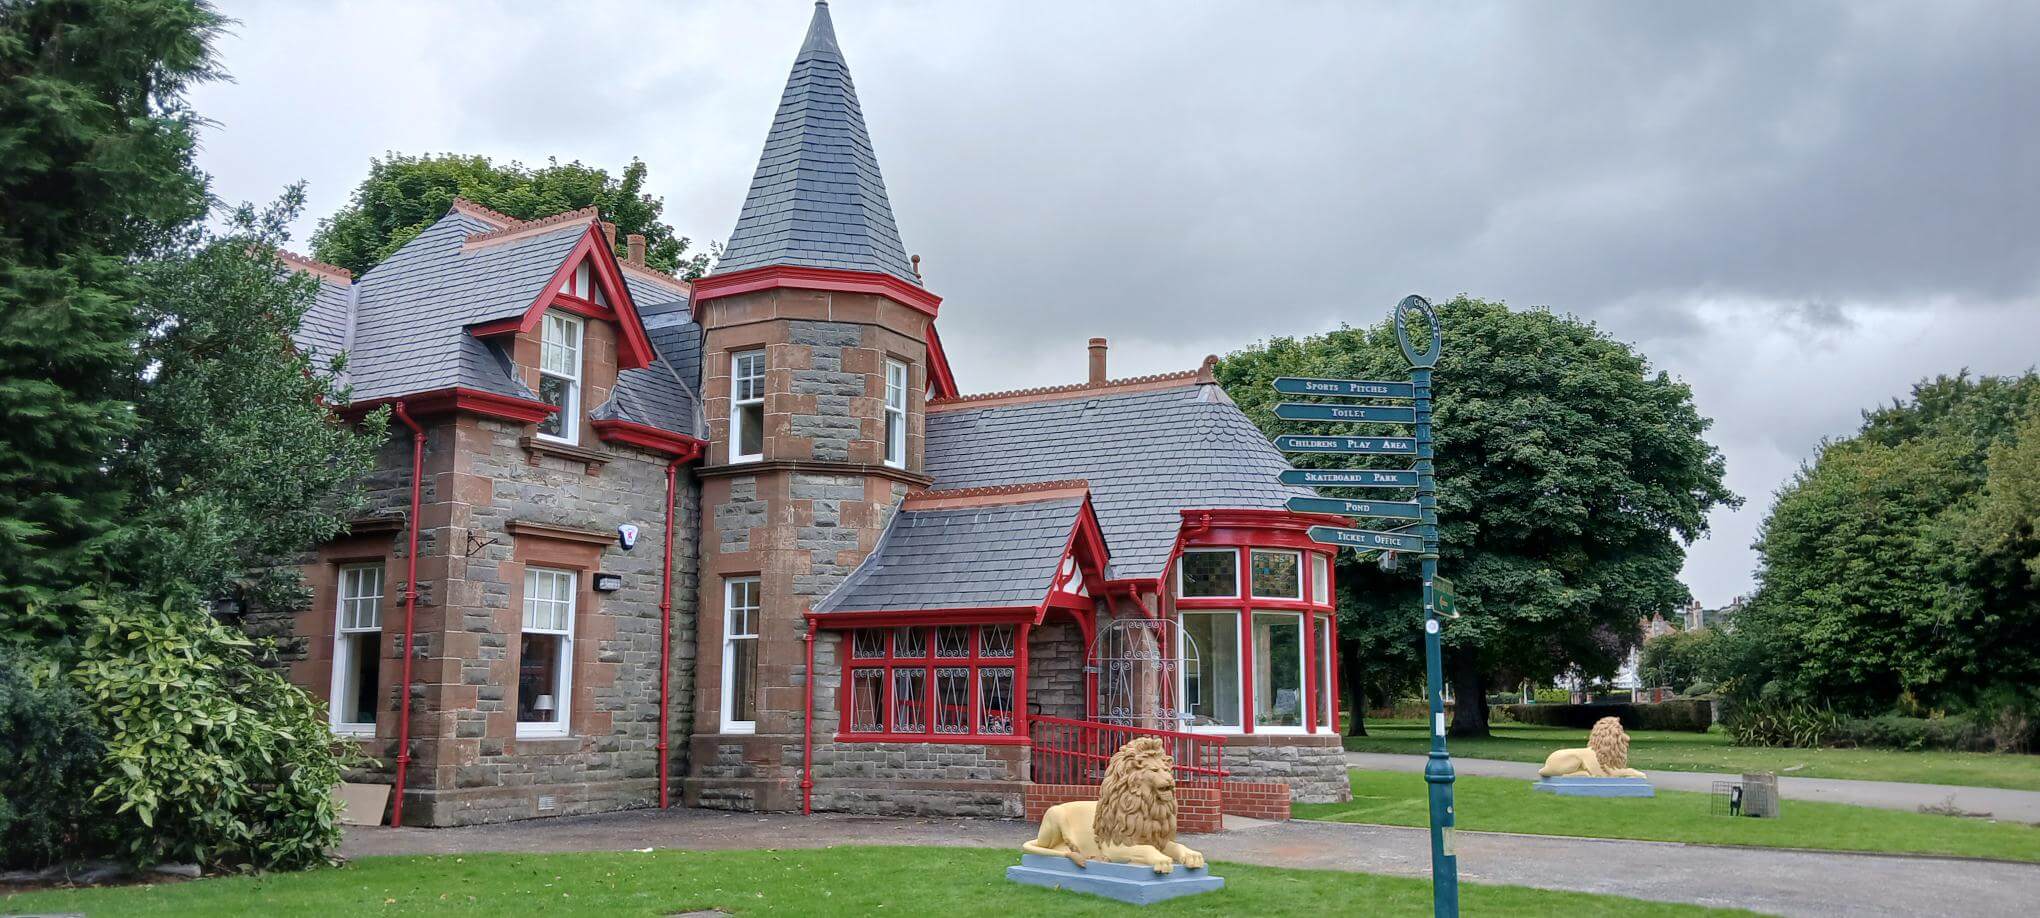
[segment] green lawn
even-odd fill
[[[1296,915],[1353,914],[1362,902],[1368,915],[1430,916],[1429,881],[1351,873],[1216,865],[1229,884],[1223,891],[1143,908],[1006,882],[1003,867],[1017,863],[1017,851],[985,849],[847,847],[819,850],[551,854],[365,858],[344,867],[293,874],[211,879],[166,885],[33,893],[0,897],[0,913],[79,912],[92,916],[371,915],[572,915],[661,916],[693,910],[720,909],[740,915]],[[1570,916],[1619,913],[1628,916],[1744,915],[1748,913],[1527,888],[1463,884],[1462,899],[1467,915]]]
[[[1936,751],[1915,752],[1879,749],[1794,749],[1732,746],[1719,729],[1705,734],[1667,731],[1631,731],[1631,765],[1646,772],[1654,770],[1715,772],[1770,771],[1789,776],[1875,780],[2040,790],[2040,756]],[[1584,746],[1588,730],[1495,723],[1491,739],[1450,739],[1449,749],[1454,756],[1540,763],[1553,749]],[[1429,736],[1424,721],[1367,721],[1367,737],[1347,737],[1345,747],[1351,751],[1420,754],[1428,751]]]
[[[1656,798],[1601,799],[1563,798],[1533,791],[1528,780],[1461,776],[1455,783],[1456,826],[1467,830],[1671,841],[1690,843],[1953,855],[2040,862],[2040,826],[1796,800],[1782,801],[1782,818],[1774,820],[1712,815],[1709,794],[1659,791]],[[1426,788],[1422,774],[1354,770],[1350,773],[1354,797],[1350,803],[1294,805],[1296,817],[1346,822],[1428,827]]]

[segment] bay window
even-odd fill
[[[755,577],[736,577],[725,580],[725,607],[721,717],[723,733],[750,733],[756,730],[757,671],[761,597],[761,581]]]
[[[518,655],[517,736],[523,737],[568,735],[572,669],[572,640],[577,601],[577,573],[529,566],[525,573],[522,621]]]
[[[577,440],[580,396],[583,319],[565,313],[547,312],[543,318],[540,352],[539,398],[557,409],[539,423],[537,431],[541,437],[571,443]]]
[[[383,564],[345,565],[338,570],[335,640],[329,714],[332,729],[338,734],[371,735],[375,732],[382,630]]]
[[[1017,682],[1017,626],[1008,624],[860,628],[847,633],[849,679],[842,730],[847,735],[949,737],[1015,737],[1020,688]]]
[[[1178,694],[1184,728],[1193,732],[1333,732],[1332,592],[1329,554],[1302,549],[1238,545],[1187,547],[1178,559],[1176,579]]]
[[[1303,712],[1306,687],[1304,676],[1302,615],[1286,612],[1273,613],[1256,611],[1253,616],[1254,700],[1256,727],[1300,728],[1304,725]]]
[[[896,468],[906,468],[908,376],[906,364],[888,359],[885,363],[884,429],[884,464]]]
[[[756,461],[762,458],[762,441],[765,416],[765,353],[762,349],[733,353],[731,361],[730,463]]]
[[[1240,667],[1238,613],[1231,611],[1186,611],[1181,614],[1178,657],[1182,663],[1183,683],[1180,693],[1183,700],[1184,723],[1191,728],[1223,727],[1237,729],[1241,722]]]
[[[1238,553],[1236,549],[1193,549],[1184,551],[1179,566],[1179,595],[1185,598],[1235,598],[1239,596],[1238,569]]]
[[[1304,599],[1301,576],[1300,553],[1292,550],[1253,549],[1251,553],[1252,561],[1252,595],[1256,598],[1266,598],[1300,600]]]

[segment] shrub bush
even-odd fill
[[[1617,716],[1627,730],[1656,730],[1706,732],[1712,724],[1712,703],[1705,700],[1675,700],[1657,703],[1622,703],[1509,705],[1505,709],[1512,718],[1524,723],[1548,726],[1590,728],[1603,717]]]
[[[9,868],[39,868],[67,854],[91,847],[83,835],[91,823],[88,800],[100,770],[103,747],[79,696],[63,678],[54,663],[23,652],[0,650],[0,865]]]
[[[1737,746],[1815,747],[1823,745],[1841,730],[1845,719],[1829,708],[1807,704],[1762,703],[1747,705],[1735,705],[1725,713],[1724,724]]]
[[[1823,738],[1826,745],[1871,747],[1914,750],[1996,751],[1998,747],[1989,730],[1969,717],[1958,715],[1942,717],[1916,717],[1887,715],[1869,718],[1850,718],[1842,721]]]
[[[91,799],[111,815],[107,828],[118,841],[116,853],[143,865],[167,859],[206,865],[291,869],[317,864],[341,840],[331,790],[355,756],[336,744],[319,703],[253,658],[254,641],[190,605],[173,601],[154,606],[124,601],[102,601],[94,607],[74,677],[106,745],[105,765]]]
[[[1541,688],[1534,691],[1533,698],[1537,704],[1566,704],[1571,702],[1572,695],[1570,691],[1562,688]]]

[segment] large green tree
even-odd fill
[[[553,160],[539,169],[513,162],[499,165],[486,157],[456,154],[413,156],[394,154],[372,161],[370,174],[355,191],[350,205],[322,222],[311,240],[315,257],[359,273],[366,272],[445,214],[457,196],[520,219],[534,219],[593,205],[618,227],[617,256],[623,257],[625,236],[642,233],[647,239],[647,264],[692,279],[706,271],[711,256],[702,252],[689,252],[690,240],[660,220],[664,201],[644,192],[648,167],[634,158],[619,177],[577,161],[563,164]]]
[[[228,215],[223,235],[194,227],[174,252],[144,264],[140,311],[146,330],[136,353],[145,368],[131,391],[136,427],[109,464],[109,482],[126,495],[129,512],[112,537],[111,568],[117,580],[152,597],[186,593],[195,600],[238,594],[257,604],[294,608],[302,598],[295,568],[277,564],[333,537],[364,500],[358,481],[371,470],[388,421],[381,410],[351,424],[334,409],[348,401],[334,374],[345,367],[313,358],[293,346],[290,337],[317,291],[317,280],[287,269],[274,257],[289,223],[302,210],[302,185],[262,212],[245,206]]]
[[[208,43],[222,21],[207,5],[185,0],[46,0],[0,3],[0,415],[8,420],[0,429],[0,634],[31,635],[60,627],[103,556],[107,535],[120,519],[124,495],[104,479],[105,462],[135,425],[128,395],[143,321],[134,308],[142,279],[136,263],[168,243],[207,207],[204,180],[192,165],[196,119],[183,100],[188,86],[216,75]]]
[[[1447,666],[1457,699],[1452,732],[1473,736],[1487,732],[1486,690],[1522,678],[1548,678],[1574,667],[1590,675],[1611,674],[1637,638],[1637,619],[1678,608],[1690,597],[1678,578],[1686,544],[1706,531],[1708,510],[1738,502],[1723,484],[1724,460],[1703,436],[1711,422],[1698,414],[1688,386],[1652,369],[1642,355],[1586,322],[1545,311],[1512,311],[1500,304],[1462,297],[1438,306],[1445,348],[1434,379],[1434,429],[1442,543],[1440,573],[1454,581],[1463,599],[1461,617],[1446,623]],[[1300,339],[1278,338],[1227,357],[1218,373],[1229,394],[1268,433],[1328,433],[1339,427],[1276,421],[1271,380],[1278,376],[1402,379],[1408,370],[1388,323]],[[1390,572],[1348,559],[1341,562],[1341,632],[1361,657],[1406,670],[1422,657],[1415,559]],[[1355,465],[1332,457],[1295,456],[1297,466]]]
[[[1911,398],[1867,413],[1857,435],[1829,443],[1781,489],[1759,535],[1759,588],[1736,621],[1727,659],[1733,697],[1738,703],[1820,704],[1855,714],[1970,708],[2040,710],[2040,539],[2040,377],[2030,372],[2018,378],[1943,376],[1915,386]]]

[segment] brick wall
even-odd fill
[[[1223,831],[1218,788],[1179,786],[1176,793],[1178,832],[1186,835]],[[1024,819],[1038,824],[1048,808],[1064,802],[1097,799],[1098,787],[1094,785],[1028,784],[1024,794]]]
[[[1289,785],[1277,782],[1227,781],[1224,786],[1222,806],[1225,814],[1258,819],[1285,821],[1291,818],[1291,790]]]

